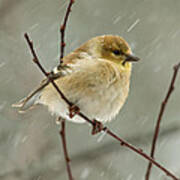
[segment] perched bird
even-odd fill
[[[132,66],[131,62],[135,62],[139,60],[139,58],[133,56],[130,48],[127,42],[122,37],[111,35],[105,35],[101,36],[95,37],[85,43],[68,55],[63,58],[63,64],[60,66],[53,69],[52,74],[55,82],[59,88],[67,98],[72,103],[80,108],[81,112],[90,118],[98,120],[100,122],[106,122],[112,120],[118,113],[125,102],[128,95],[131,71]],[[39,87],[25,98],[12,106],[19,107],[21,112],[37,104],[48,106],[49,111],[57,116],[77,123],[81,123],[85,122],[82,118],[77,115],[72,118],[69,117],[69,110],[68,106],[60,96],[56,90],[49,81],[47,78],[41,82]]]

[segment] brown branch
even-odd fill
[[[65,42],[65,32],[68,18],[70,14],[72,5],[73,5],[74,1],[75,0],[70,0],[66,12],[64,19],[63,25],[61,25],[60,30],[61,36],[60,53],[60,63],[59,65],[60,67],[63,61],[64,54]],[[60,133],[62,140],[63,147],[65,160],[66,162],[66,166],[69,179],[69,180],[73,180],[72,173],[70,165],[70,160],[67,149],[66,136],[65,131],[66,133],[65,128],[66,127],[65,124],[66,123],[63,119],[61,122],[61,128],[62,128],[60,132]],[[56,88],[56,89],[59,93],[60,95],[61,93],[61,97],[63,97],[68,103],[68,99],[66,99],[66,98],[60,90],[59,92],[59,87],[58,89],[56,85],[53,80],[52,82]],[[69,101],[69,106],[72,106],[70,102]]]
[[[66,26],[70,12],[71,12],[71,8],[74,2],[75,2],[74,0],[70,0],[69,4],[67,8],[63,23],[60,28],[61,37],[60,52],[60,65],[62,64],[64,55],[64,49],[66,45],[65,42],[64,38],[65,40],[65,34]]]
[[[33,56],[33,62],[37,64],[37,65],[43,73],[49,80],[60,95],[63,100],[70,106],[72,106],[71,102],[68,101],[68,100],[60,90],[54,81],[52,75],[51,77],[51,73],[46,72],[40,63],[38,58],[36,54],[33,46],[33,42],[29,39],[29,37],[27,33],[25,33],[24,36],[30,48],[31,52]],[[62,135],[60,136],[64,136],[64,137],[62,137],[62,145],[63,143],[64,154],[66,162],[68,175],[69,176],[69,180],[73,180],[72,177],[72,175],[70,165],[70,161],[67,150],[65,139],[65,126],[65,122],[61,121],[61,123],[62,129],[60,133]]]
[[[155,150],[158,137],[160,128],[160,125],[164,112],[169,99],[174,89],[174,86],[175,82],[178,72],[178,71],[180,67],[180,63],[178,63],[178,64],[174,66],[174,71],[169,87],[168,91],[164,100],[161,105],[160,111],[158,117],[156,125],[154,134],[152,142],[151,153],[150,152],[151,158],[154,158]],[[149,180],[150,175],[152,166],[152,164],[153,163],[149,162],[146,173],[145,178],[145,180]]]
[[[64,19],[63,26],[62,24],[60,28],[61,36],[60,53],[60,65],[59,65],[60,67],[63,60],[62,60],[64,56],[65,40],[65,31],[68,18],[71,11],[71,7],[74,2],[74,0],[70,0],[69,3]],[[65,127],[65,122],[63,119],[61,122],[61,129],[60,133],[62,141],[63,148],[65,160],[66,162],[66,166],[69,179],[69,180],[73,180],[70,164],[70,159],[68,154],[66,142]],[[55,81],[51,81],[50,75],[52,74],[45,72],[38,60],[38,58],[34,50],[33,45],[33,44],[28,37],[27,33],[26,35],[25,33],[25,37],[29,45],[34,58],[33,60],[38,66],[41,70],[46,76],[49,76],[49,79],[58,92],[61,96],[66,102],[70,107],[71,105],[71,104],[61,92],[57,86],[54,82]]]
[[[180,180],[173,174],[168,170],[165,168],[152,158],[150,157],[142,151],[142,150],[135,147],[122,139],[116,135],[109,129],[106,127],[102,125],[102,129],[100,129],[106,132],[106,133],[112,137],[120,142],[120,145],[126,146],[127,147],[138,154],[143,157],[147,160],[149,161],[164,172],[173,179],[176,180]],[[54,81],[43,68],[42,69],[40,68],[43,73],[49,80],[57,91],[58,91],[60,96],[69,106],[69,108],[76,105],[72,105],[74,104],[70,102],[69,101],[63,94]],[[87,116],[82,113],[83,112],[78,111],[77,115],[78,115],[84,119],[86,121],[91,124],[93,128],[96,128],[96,124],[95,121],[90,120]],[[29,39],[28,35],[26,34],[25,33],[25,37],[31,50],[31,52],[35,52],[32,45],[31,46],[32,42]],[[37,55],[35,57],[33,53],[32,54],[35,60],[33,61],[39,66],[37,67],[43,67],[38,65],[40,64]]]
[[[65,158],[66,166],[69,178],[69,180],[73,180],[73,178],[70,165],[70,159],[68,154],[66,140],[65,125],[65,120],[59,117],[59,121],[61,121],[61,129],[60,133],[62,141],[64,154],[66,156],[64,156]]]

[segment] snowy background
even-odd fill
[[[44,78],[32,61],[32,58],[23,37],[24,32],[28,32],[33,40],[41,61],[48,71],[58,63],[59,45],[59,25],[62,20],[68,0],[56,0],[52,1],[46,0],[0,0],[0,180],[66,180],[67,176],[60,138],[58,132],[60,127],[55,124],[55,118],[48,113],[46,108],[39,107],[22,115],[10,106],[29,93]],[[116,133],[133,144],[149,152],[152,134],[160,107],[160,104],[164,97],[173,73],[172,66],[180,60],[180,0],[174,0],[90,0],[77,0],[73,7],[66,33],[66,54],[71,51],[90,38],[101,34],[116,34],[122,36],[128,41],[136,55],[141,58],[141,62],[135,65],[133,69],[130,95],[127,102],[116,119],[107,125]],[[87,124],[79,125],[67,123],[67,137],[69,153],[72,160],[72,171],[76,180],[143,180],[147,165],[147,161],[121,145],[106,135],[102,138],[102,134],[95,136],[90,135],[91,128]],[[168,104],[163,120],[156,155],[156,159],[175,173],[180,175],[180,75],[176,82],[176,88]],[[159,169],[153,168],[151,179],[170,180]]]

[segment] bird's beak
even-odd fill
[[[139,58],[134,56],[130,54],[125,54],[125,59],[122,64],[125,65],[126,62],[136,62],[140,60]]]
[[[126,59],[125,57],[125,62],[136,62],[140,60],[141,59],[130,54],[127,54],[125,55]]]

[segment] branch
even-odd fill
[[[142,150],[135,147],[122,139],[115,134],[109,129],[106,127],[102,125],[101,130],[105,131],[105,132],[113,138],[120,142],[120,146],[121,145],[125,146],[138,154],[143,157],[147,160],[149,161],[164,172],[174,180],[180,180],[173,174],[171,172],[161,165],[156,161],[152,158],[150,157],[142,151]],[[48,75],[44,69],[42,67],[39,62],[37,55],[35,57],[33,53],[32,54],[35,60],[34,61],[38,66],[46,77],[47,77],[54,87],[58,92],[61,98],[65,100],[65,101],[69,106],[70,110],[75,105],[68,100],[63,94],[54,81],[52,77]],[[92,127],[96,129],[96,125],[97,125],[96,121],[94,121],[90,120],[87,116],[82,113],[83,112],[78,111],[77,115],[78,115],[86,121],[92,125]],[[25,33],[25,37],[31,50],[31,52],[35,52],[33,48],[32,42],[29,39],[28,35],[26,34]]]
[[[71,11],[71,6],[73,5],[74,1],[75,0],[70,0],[66,12],[64,19],[63,25],[61,25],[60,30],[61,36],[60,53],[60,62],[59,67],[60,67],[63,61],[64,54],[65,42],[64,37],[65,39],[65,32],[67,21]],[[65,131],[66,133],[65,128],[65,123],[64,118],[61,122],[61,129],[60,133],[62,141],[64,154],[65,159],[66,163],[67,172],[68,174],[69,180],[73,180],[70,164],[70,160],[67,149],[66,136]],[[60,96],[64,98],[65,101],[65,98],[67,102],[70,106],[71,105],[61,91],[59,91],[59,89],[54,82],[53,80],[52,82],[56,88],[56,90],[62,95]],[[59,119],[61,119],[60,116]]]
[[[30,47],[31,51],[32,54],[34,58],[33,60],[38,66],[41,70],[45,76],[49,76],[49,79],[50,81],[56,89],[61,96],[66,102],[69,106],[72,106],[70,102],[68,100],[59,89],[50,76],[51,74],[52,73],[48,73],[44,70],[39,62],[38,58],[35,52],[33,47],[33,43],[30,40],[27,34],[25,34],[25,37]],[[64,54],[65,42],[64,37],[65,39],[65,31],[68,18],[71,11],[71,7],[74,2],[74,0],[70,0],[69,3],[67,10],[65,15],[63,24],[62,24],[60,29],[61,35],[60,53],[60,65],[58,66],[61,66],[61,64],[63,61]],[[66,166],[68,174],[69,180],[73,180],[70,164],[70,159],[68,154],[66,142],[65,127],[65,122],[63,119],[61,122],[61,129],[60,133],[62,141],[64,154],[65,159],[66,163]]]
[[[74,0],[70,0],[69,4],[67,8],[63,23],[60,28],[61,38],[60,53],[60,65],[62,64],[64,55],[64,49],[66,45],[65,42],[64,38],[65,40],[65,34],[66,26],[70,12],[71,12],[71,8],[74,2],[75,2]]]
[[[72,105],[60,90],[54,81],[52,75],[51,77],[51,73],[46,72],[45,70],[40,63],[38,58],[36,54],[33,46],[33,42],[29,39],[29,37],[27,33],[25,33],[24,36],[30,48],[31,52],[33,56],[33,62],[36,63],[39,68],[52,84],[60,95],[63,100],[70,106],[72,106]],[[67,173],[68,171],[69,180],[73,180],[70,166],[70,159],[69,159],[66,145],[65,134],[65,122],[61,121],[61,128],[62,128],[60,132],[60,134],[62,138],[63,147],[64,153],[66,163]],[[65,137],[62,137],[63,136]]]
[[[169,87],[168,91],[164,100],[161,105],[160,111],[158,117],[155,130],[152,142],[151,153],[151,158],[154,158],[155,149],[156,147],[156,143],[158,138],[160,127],[160,125],[164,112],[169,99],[174,89],[174,86],[175,82],[178,72],[178,71],[180,67],[180,63],[178,63],[178,64],[174,66],[174,71]],[[151,172],[152,164],[153,163],[149,162],[146,173],[145,178],[147,180],[149,180],[150,174]]]
[[[67,170],[69,178],[69,180],[73,180],[73,178],[70,165],[70,160],[67,149],[66,140],[65,125],[65,120],[59,117],[59,121],[61,121],[61,129],[60,133],[63,145],[63,149],[65,157]]]

